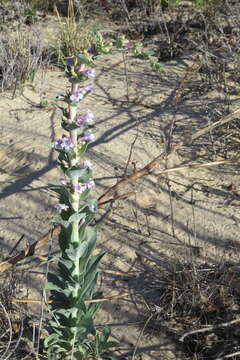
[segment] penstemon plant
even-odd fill
[[[60,100],[66,103],[68,107],[58,107],[63,111],[62,128],[68,133],[54,143],[54,148],[59,153],[58,164],[63,173],[63,178],[56,182],[54,188],[59,194],[59,202],[56,206],[59,216],[53,221],[61,226],[61,231],[59,236],[60,256],[58,257],[57,274],[49,273],[47,288],[50,292],[51,308],[52,319],[50,321],[50,335],[45,341],[48,359],[54,360],[61,359],[81,360],[100,359],[113,359],[113,355],[108,354],[109,348],[117,346],[120,344],[108,340],[110,335],[110,329],[107,327],[100,331],[94,326],[94,318],[100,302],[93,302],[103,295],[95,290],[97,278],[99,271],[98,265],[104,254],[93,255],[96,243],[96,230],[94,224],[97,208],[97,199],[89,197],[94,184],[92,176],[92,162],[83,158],[89,143],[94,140],[96,130],[93,124],[93,114],[89,109],[84,113],[79,114],[79,103],[93,90],[93,83],[88,81],[96,75],[93,67],[94,47],[87,52],[66,59],[66,74],[71,85],[71,90],[65,95],[60,94],[56,96],[56,100]]]

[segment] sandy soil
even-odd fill
[[[101,267],[131,274],[130,279],[104,274],[101,279],[101,286],[106,296],[128,291],[130,296],[125,299],[104,303],[97,322],[112,324],[114,337],[127,344],[123,358],[129,360],[148,315],[147,306],[144,299],[144,262],[149,261],[155,266],[167,266],[177,259],[188,260],[193,254],[199,262],[214,263],[222,259],[238,259],[239,245],[238,238],[240,218],[238,213],[240,192],[229,191],[230,185],[239,186],[239,168],[228,165],[179,171],[163,176],[156,173],[161,169],[199,161],[222,160],[221,153],[211,155],[209,151],[210,140],[207,136],[190,148],[174,153],[149,175],[124,188],[122,192],[135,191],[133,196],[115,203],[107,214],[108,207],[101,209],[99,215],[104,216],[98,225],[99,249],[108,251]],[[60,175],[55,165],[56,155],[48,145],[61,135],[60,113],[51,100],[56,93],[65,91],[67,83],[62,73],[55,70],[47,70],[36,78],[33,84],[27,84],[22,93],[11,99],[11,93],[4,93],[0,100],[1,115],[0,126],[1,137],[0,148],[0,183],[1,187],[0,228],[2,258],[7,256],[20,237],[25,234],[18,251],[51,229],[51,220],[55,213],[53,206],[58,200],[47,184]],[[174,111],[173,101],[175,92],[192,60],[184,58],[167,63],[164,76],[151,71],[144,61],[130,57],[127,62],[130,102],[127,101],[126,77],[122,56],[118,54],[100,59],[97,66],[98,74],[95,83],[95,91],[82,105],[84,109],[90,109],[94,112],[99,131],[97,140],[89,148],[88,155],[94,163],[94,172],[97,185],[95,194],[100,195],[124,175],[141,168],[163,151],[163,140],[168,131]],[[209,91],[207,95],[185,98],[177,108],[173,142],[175,143],[208,124],[207,113],[218,106],[222,100],[221,95]],[[148,330],[139,339],[136,360],[183,359],[174,342],[160,330]],[[40,298],[44,270],[35,258],[17,266],[22,280],[22,291],[18,297]],[[40,101],[45,98],[51,102],[47,108],[40,108]],[[57,251],[57,240],[53,239],[53,251]],[[34,308],[34,317],[38,318],[38,308]],[[131,150],[131,158],[126,169],[126,164]],[[49,249],[42,249],[41,254],[46,254]],[[236,97],[235,108],[239,105]],[[29,307],[27,311],[32,312],[33,308]]]

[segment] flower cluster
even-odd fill
[[[73,148],[74,145],[73,144],[71,138],[66,136],[62,136],[62,138],[56,141],[55,144],[55,149],[58,150],[66,150],[66,151],[72,148]]]
[[[80,115],[79,114],[76,118],[74,122],[76,125],[81,126],[91,125],[93,122],[93,117],[94,117],[93,113],[89,110],[86,110],[88,111],[84,114]]]
[[[72,91],[69,96],[70,103],[71,102],[78,102],[83,99],[83,95],[80,89],[78,89],[73,91]]]
[[[86,77],[95,77],[96,70],[91,68],[83,70],[78,70],[78,74],[81,75],[85,76]]]
[[[80,141],[85,142],[90,142],[94,140],[95,139],[95,135],[90,131],[87,131],[87,133],[86,131],[82,137],[80,137]]]
[[[84,183],[79,183],[75,185],[73,185],[73,190],[78,193],[83,193],[85,190],[90,189],[95,185],[95,183],[93,179],[90,179]]]

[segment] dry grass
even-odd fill
[[[37,71],[48,63],[44,47],[38,34],[32,31],[28,32],[22,31],[21,30],[14,33],[8,32],[3,32],[0,36],[0,45],[1,49],[0,58],[0,75],[1,91],[9,89],[14,89],[14,94],[17,87],[22,84],[27,80],[33,80]]]
[[[146,319],[150,319],[144,332],[150,334],[166,333],[176,341],[176,345],[185,353],[186,359],[192,360],[219,359],[231,353],[240,351],[239,339],[240,327],[240,292],[239,281],[240,269],[239,264],[224,262],[216,264],[198,263],[193,259],[189,262],[176,260],[164,268],[148,259],[144,260],[144,271],[139,273],[136,283],[141,283],[141,288],[135,288],[135,296],[142,298],[146,306]]]

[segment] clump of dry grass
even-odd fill
[[[20,30],[14,33],[10,32],[4,32],[0,34],[0,46],[1,50],[0,55],[0,81],[1,91],[9,89],[14,89],[14,94],[17,87],[22,84],[27,80],[33,80],[36,73],[39,69],[48,63],[48,59],[46,56],[46,50],[45,50],[38,33],[32,31],[28,32]]]
[[[148,323],[145,331],[149,333],[153,332],[156,334],[163,331],[172,337],[186,355],[186,359],[192,360],[215,359],[225,359],[225,356],[237,352],[240,356],[240,346],[239,342],[240,326],[240,288],[239,284],[240,268],[239,264],[227,262],[210,265],[206,263],[198,264],[191,261],[186,264],[176,260],[167,270],[148,263],[148,271],[145,266],[144,274],[141,279],[141,290],[138,295],[142,296],[148,309],[147,318],[152,317]]]
[[[97,30],[102,27],[101,22],[101,17],[96,20],[88,17],[90,9],[89,6],[82,4],[77,8],[73,0],[69,0],[68,4],[66,17],[62,17],[59,8],[55,5],[55,11],[57,15],[58,19],[58,32],[56,37],[55,52],[57,56],[58,63],[62,63],[65,57],[70,57],[75,55],[86,49],[90,48],[93,43],[96,42],[96,34]]]
[[[6,360],[19,360],[46,359],[46,357],[43,353],[43,341],[38,329],[38,321],[36,325],[34,321],[28,314],[27,309],[22,306],[19,307],[10,300],[15,297],[20,290],[21,283],[22,279],[19,278],[23,275],[14,269],[14,268],[1,275],[0,282],[1,291],[0,296],[0,358]]]

